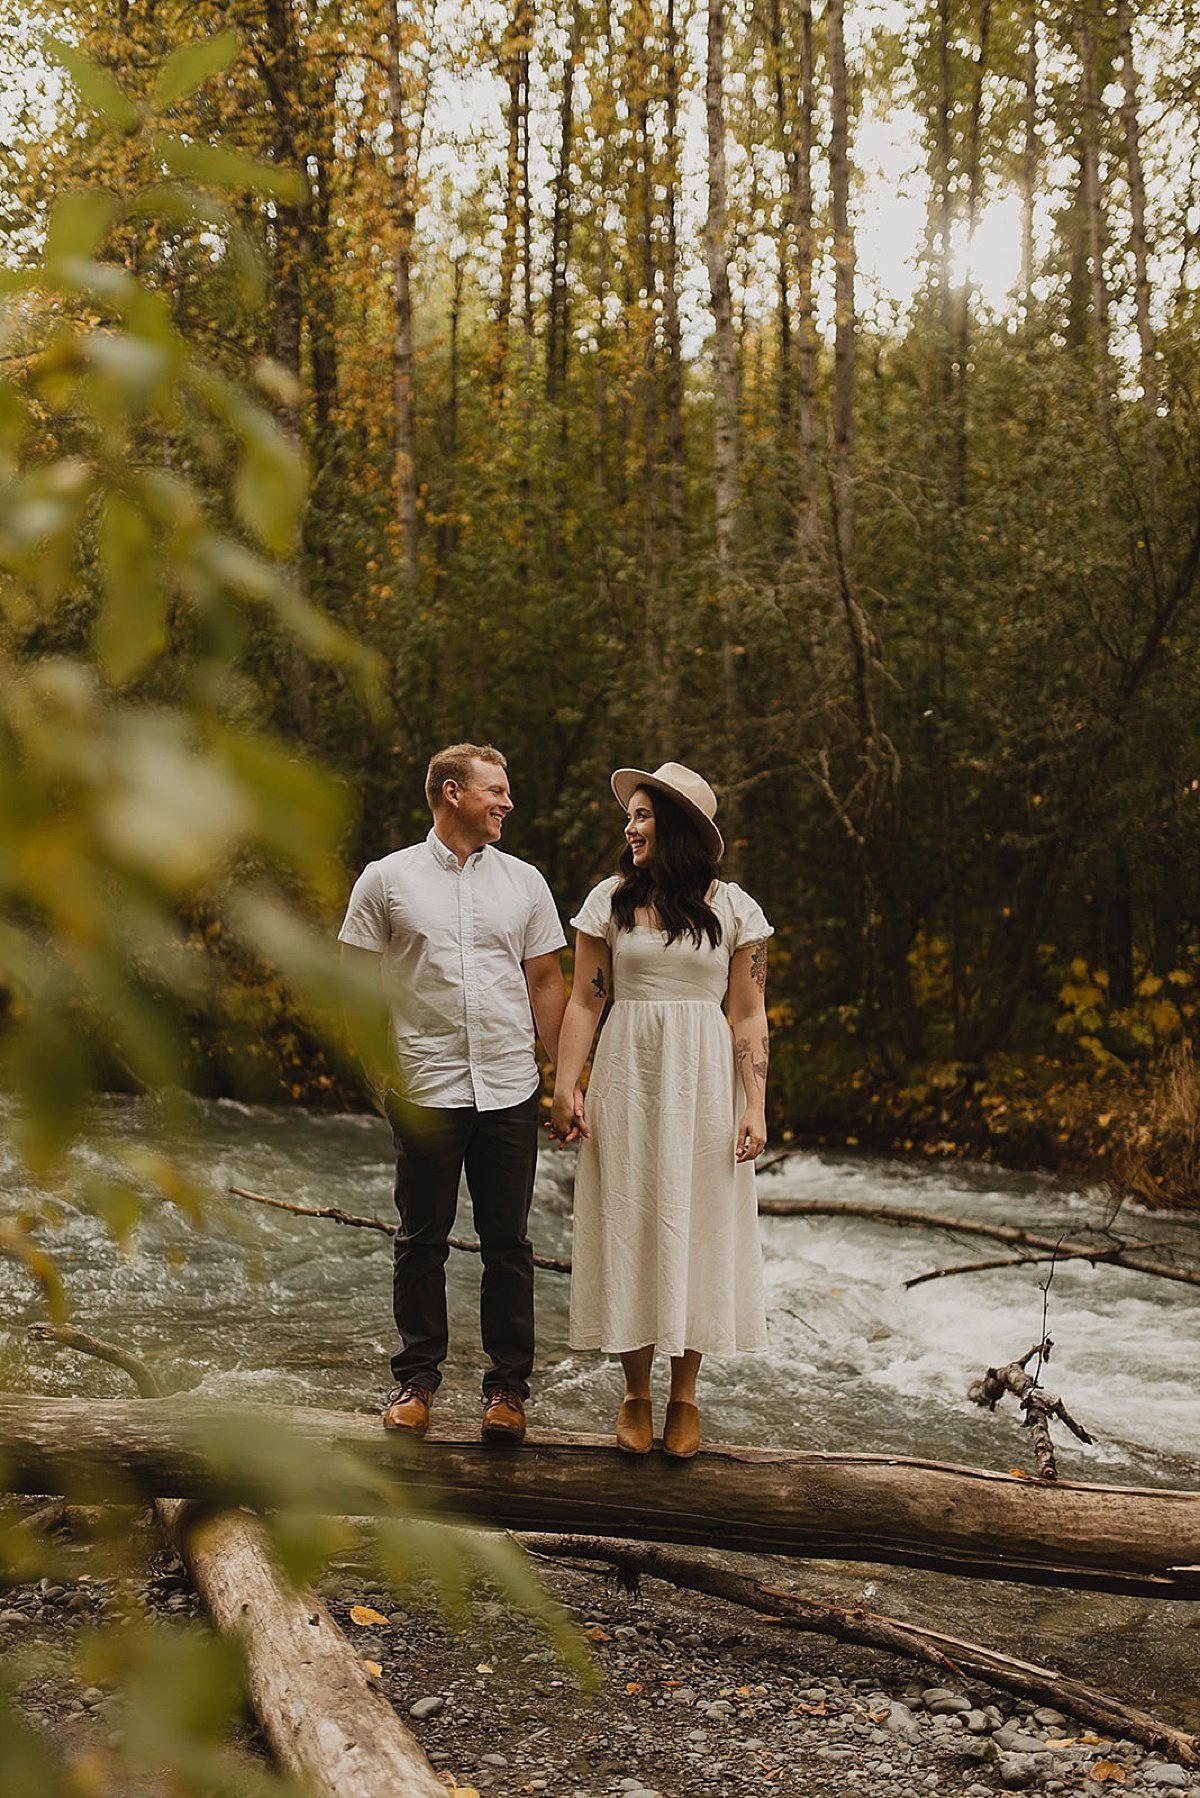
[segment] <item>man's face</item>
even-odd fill
[[[464,834],[479,847],[499,841],[504,820],[513,807],[506,770],[501,766],[475,758],[472,762],[469,782],[464,786],[455,786],[457,823]]]

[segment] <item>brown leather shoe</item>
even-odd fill
[[[496,1387],[485,1390],[483,1415],[481,1423],[481,1436],[486,1440],[498,1442],[521,1442],[526,1432],[524,1401],[519,1393],[512,1389]]]
[[[643,1455],[649,1453],[653,1445],[653,1430],[652,1407],[650,1399],[625,1397],[620,1406],[616,1422],[616,1444],[623,1453],[631,1455]]]
[[[696,1454],[700,1443],[700,1425],[698,1407],[694,1404],[682,1401],[672,1401],[668,1404],[662,1442],[663,1452],[674,1458],[690,1458]]]
[[[433,1393],[422,1385],[410,1382],[392,1392],[383,1415],[383,1423],[385,1428],[423,1436],[427,1430]]]

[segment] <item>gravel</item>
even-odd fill
[[[635,1598],[590,1570],[554,1565],[542,1574],[562,1605],[566,1630],[585,1643],[593,1665],[592,1685],[581,1684],[542,1631],[481,1577],[451,1621],[425,1584],[394,1591],[354,1561],[332,1566],[318,1589],[362,1659],[381,1665],[379,1684],[450,1790],[502,1798],[717,1798],[718,1794],[787,1793],[799,1798],[986,1798],[1003,1791],[1096,1795],[1106,1789],[1200,1797],[1200,1773],[1126,1740],[1102,1737],[1054,1708],[1020,1701],[974,1680],[929,1682],[914,1661],[797,1632],[711,1599],[646,1581]],[[170,1622],[199,1612],[177,1561],[160,1553],[141,1571],[119,1578],[88,1578],[82,1551],[79,1577],[8,1588],[0,1615],[0,1646],[26,1658],[16,1694],[30,1722],[72,1752],[91,1741],[119,1744],[123,1719],[120,1695],[80,1679],[69,1649],[71,1638],[112,1615],[133,1610]],[[364,1605],[387,1619],[360,1629],[350,1618],[351,1607]]]

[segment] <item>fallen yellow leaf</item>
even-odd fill
[[[590,1628],[584,1632],[587,1639],[597,1642],[608,1642],[613,1639],[610,1633],[601,1626],[597,1625]]]
[[[480,1674],[489,1675],[494,1672],[493,1666],[485,1662],[482,1662],[476,1665],[475,1671]]]
[[[361,1627],[372,1625],[386,1625],[388,1621],[387,1617],[371,1607],[360,1605],[356,1605],[351,1608],[349,1615],[352,1622]]]
[[[637,1681],[626,1682],[625,1690],[629,1694],[636,1694],[641,1692],[643,1688],[641,1682]]]
[[[364,1659],[361,1663],[371,1676],[377,1678],[381,1677],[383,1669],[381,1664],[372,1660]]]
[[[1102,1760],[1095,1763],[1088,1774],[1089,1779],[1097,1783],[1112,1783],[1121,1784],[1126,1783],[1128,1775],[1126,1769],[1118,1763],[1108,1760]]]

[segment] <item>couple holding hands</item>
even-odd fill
[[[764,1146],[768,1035],[765,1002],[769,924],[755,900],[717,873],[723,848],[711,786],[681,763],[615,772],[611,787],[627,819],[617,873],[594,887],[571,922],[578,933],[571,1000],[567,1000],[558,957],[565,942],[550,890],[537,870],[496,848],[512,802],[504,757],[492,747],[457,743],[431,759],[425,787],[434,822],[426,840],[369,864],[355,885],[340,935],[344,955],[379,970],[389,1007],[394,1067],[366,1069],[394,1130],[398,1226],[393,1267],[394,1314],[400,1338],[384,1425],[424,1434],[448,1345],[444,1269],[464,1169],[482,1253],[483,1437],[494,1442],[522,1440],[534,1349],[532,1249],[526,1233],[537,1153],[538,1095],[534,1026],[557,1070],[550,1130],[560,1143],[577,1142],[570,1346],[619,1356],[626,1381],[615,1436],[625,1454],[647,1454],[654,1444],[650,1376],[656,1350],[670,1358],[670,1393],[661,1435],[664,1453],[682,1460],[701,1442],[695,1380],[703,1357],[765,1348],[765,1318],[753,1162]],[[604,1009],[609,1006],[585,1095],[581,1080]]]

